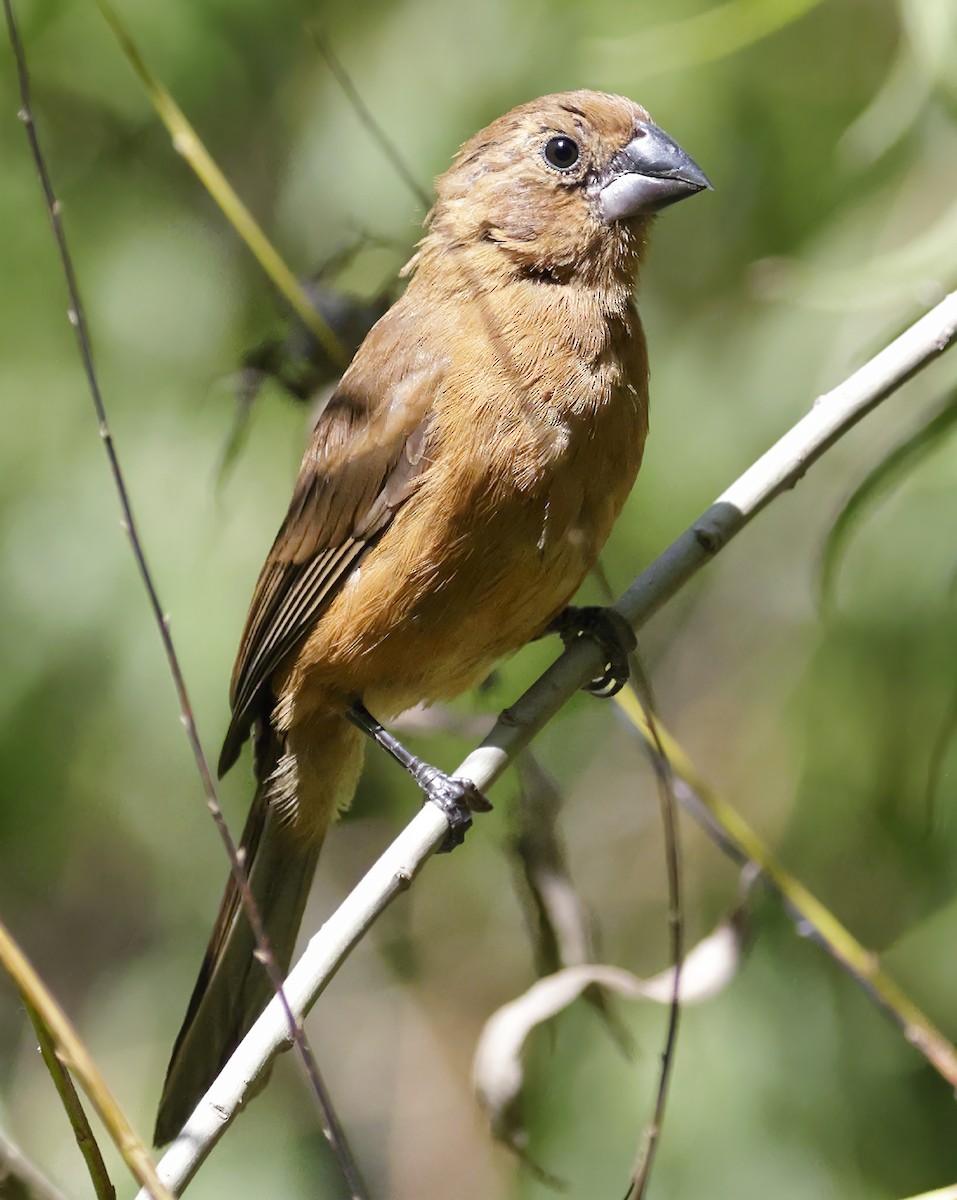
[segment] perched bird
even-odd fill
[[[647,347],[632,299],[654,212],[711,185],[698,167],[634,102],[614,95],[578,91],[543,97],[507,113],[465,143],[438,184],[426,235],[404,271],[410,281],[402,296],[373,327],[317,420],[285,519],[259,576],[231,681],[232,717],[218,767],[222,776],[253,734],[257,789],[242,839],[251,886],[281,968],[287,970],[319,852],[331,821],[350,803],[362,762],[364,728],[389,741],[370,713],[385,720],[418,703],[448,700],[483,679],[496,661],[553,627],[565,630],[562,615],[595,560],[636,478],[648,427]],[[271,994],[237,890],[231,880],[168,1070],[156,1127],[157,1143],[171,1140]],[[481,806],[477,792],[405,756],[427,793],[456,815],[456,800]]]

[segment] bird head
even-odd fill
[[[632,100],[595,91],[568,91],[515,107],[464,143],[448,171],[434,183],[437,192],[428,241],[438,241],[442,248],[480,248],[483,265],[494,274],[523,275],[551,282],[609,283],[616,279],[633,283],[644,248],[646,228],[658,210],[712,186],[698,165]]]
[[[712,185],[687,153],[652,121],[646,109],[621,96],[582,90],[547,96],[515,108],[478,133],[461,147],[449,170],[436,181],[437,197],[424,250],[431,241],[443,249],[474,249],[491,276],[518,275],[559,283],[577,281],[598,286],[616,281],[633,285],[650,221],[662,208]]]

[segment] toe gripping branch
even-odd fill
[[[492,805],[472,781],[453,777],[420,759],[408,750],[370,714],[361,701],[355,701],[346,714],[350,721],[371,738],[408,772],[425,795],[426,799],[439,807],[449,821],[449,832],[438,852],[448,852],[461,844],[472,821],[471,813],[491,811]]]
[[[548,631],[558,633],[567,649],[582,637],[588,637],[596,643],[604,656],[604,668],[601,674],[583,688],[592,694],[604,698],[614,696],[629,680],[628,654],[638,645],[633,628],[615,608],[592,606],[580,607],[568,606],[551,624]]]

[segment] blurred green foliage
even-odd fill
[[[303,277],[363,229],[400,248],[369,247],[348,269],[343,286],[370,297],[393,277],[419,234],[420,210],[352,113],[304,30],[315,18],[419,179],[441,173],[457,145],[493,116],[536,94],[585,85],[639,98],[710,174],[717,191],[662,217],[640,295],[653,361],[653,435],[640,481],[605,562],[620,587],[810,404],[957,280],[957,11],[951,0],[734,0],[730,2],[369,0],[364,5],[130,0],[121,9],[145,54],[293,268]],[[9,49],[0,46],[0,564],[0,911],[72,1015],[137,1126],[145,1130],[227,870],[180,727],[172,686],[125,539],[65,311],[63,285],[22,130]],[[957,746],[944,746],[933,809],[926,805],[927,771],[955,692],[955,439],[944,440],[849,537],[831,611],[816,608],[822,548],[841,505],[878,462],[921,427],[954,384],[957,362],[942,360],[872,417],[772,508],[647,630],[642,642],[665,717],[696,761],[952,1038],[957,1036]],[[211,756],[227,721],[226,682],[252,584],[285,506],[307,426],[303,409],[269,386],[255,409],[250,440],[221,492],[215,476],[234,413],[233,374],[244,353],[278,328],[272,289],[174,151],[93,4],[39,0],[19,5],[39,118],[93,329],[100,375],[137,513]],[[653,1195],[892,1199],[957,1180],[954,1096],[861,991],[764,900],[753,914],[755,941],[739,977],[719,999],[687,1013]],[[468,1091],[468,1058],[482,1019],[530,982],[533,957],[504,851],[511,780],[461,852],[435,862],[355,954],[309,1021],[314,1043],[376,1197],[529,1198],[546,1194],[489,1141]],[[541,755],[569,791],[564,826],[576,879],[602,925],[604,958],[647,974],[666,962],[664,875],[654,782],[610,708],[581,697],[541,738]],[[654,1093],[664,1011],[626,1010],[641,1054],[626,1062],[588,1006],[578,1006],[536,1043],[528,1111],[534,1154],[583,1198],[621,1194]],[[196,1197],[340,1194],[301,1084],[286,1062],[192,1187]],[[79,1159],[11,987],[0,982],[0,1122],[67,1190],[89,1195]],[[412,785],[373,756],[351,816],[329,839],[307,924],[316,925],[417,804]],[[684,829],[689,932],[699,935],[736,902],[736,872],[695,828]],[[461,706],[474,712],[508,703],[556,650],[539,643],[506,665],[492,691]],[[236,829],[251,790],[244,763],[222,787]],[[423,754],[451,767],[467,743],[439,735],[419,740]]]

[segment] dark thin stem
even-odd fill
[[[120,506],[122,526],[126,533],[157,625],[180,706],[181,717],[206,797],[206,802],[221,837],[257,943],[260,958],[285,1011],[291,1034],[322,1113],[324,1131],[334,1150],[354,1200],[364,1200],[365,1190],[303,1030],[294,1016],[283,991],[283,981],[258,910],[249,887],[247,874],[218,802],[214,783],[201,745],[185,681],[163,609],[145,555],[132,510],[129,494],[107,419],[107,415],[94,364],[91,341],[77,281],[62,222],[60,201],[56,197],[39,140],[31,104],[30,82],[24,49],[16,26],[11,0],[3,0],[9,37],[16,61],[21,104],[19,116],[23,122],[42,189],[66,284],[69,302],[68,317],[75,331],[79,351]]]
[[[657,780],[664,839],[667,882],[670,955],[673,968],[672,992],[653,1117],[645,1132],[642,1151],[625,1200],[644,1200],[661,1134],[673,1070],[681,1014],[680,987],[684,955],[684,928],[680,846],[676,815],[678,803],[675,775],[660,736],[654,714],[654,701],[650,681],[636,652],[628,655],[632,683],[645,715],[652,740],[649,749]],[[614,604],[614,595],[600,559],[592,571],[608,605]]]
[[[643,1151],[625,1200],[644,1200],[662,1131],[672,1077],[681,1016],[681,969],[685,961],[685,926],[681,892],[681,857],[676,816],[678,805],[675,795],[674,774],[658,733],[653,707],[649,703],[644,709],[654,744],[651,749],[651,761],[654,765],[658,783],[658,802],[661,806],[661,820],[664,833],[664,860],[668,877],[668,932],[674,975],[672,985],[672,1000],[668,1009],[668,1027],[664,1039],[655,1105],[655,1114],[646,1130]],[[649,680],[644,678],[636,654],[631,654],[632,672],[643,679],[643,691],[650,696]]]
[[[308,30],[318,51],[348,99],[360,121],[394,167],[399,175],[427,212],[432,206],[432,199],[414,177],[393,142],[362,99],[351,78],[325,38],[314,25],[309,25]]]
[[[98,1200],[116,1200],[116,1193],[84,1108],[68,1071],[58,1056],[55,1041],[44,1020],[22,992],[21,998],[38,1040],[40,1052],[74,1132],[77,1143],[86,1165]]]
[[[680,847],[676,815],[677,807],[673,771],[658,732],[651,697],[650,684],[642,669],[637,654],[631,654],[630,661],[632,674],[640,683],[639,692],[649,699],[642,701],[653,740],[651,759],[656,773],[664,837],[667,880],[670,955],[674,970],[668,1022],[663,1050],[653,1118],[646,1130],[643,1149],[626,1200],[644,1200],[661,1135],[673,1071],[681,1015],[680,988],[684,954],[684,929]]]

